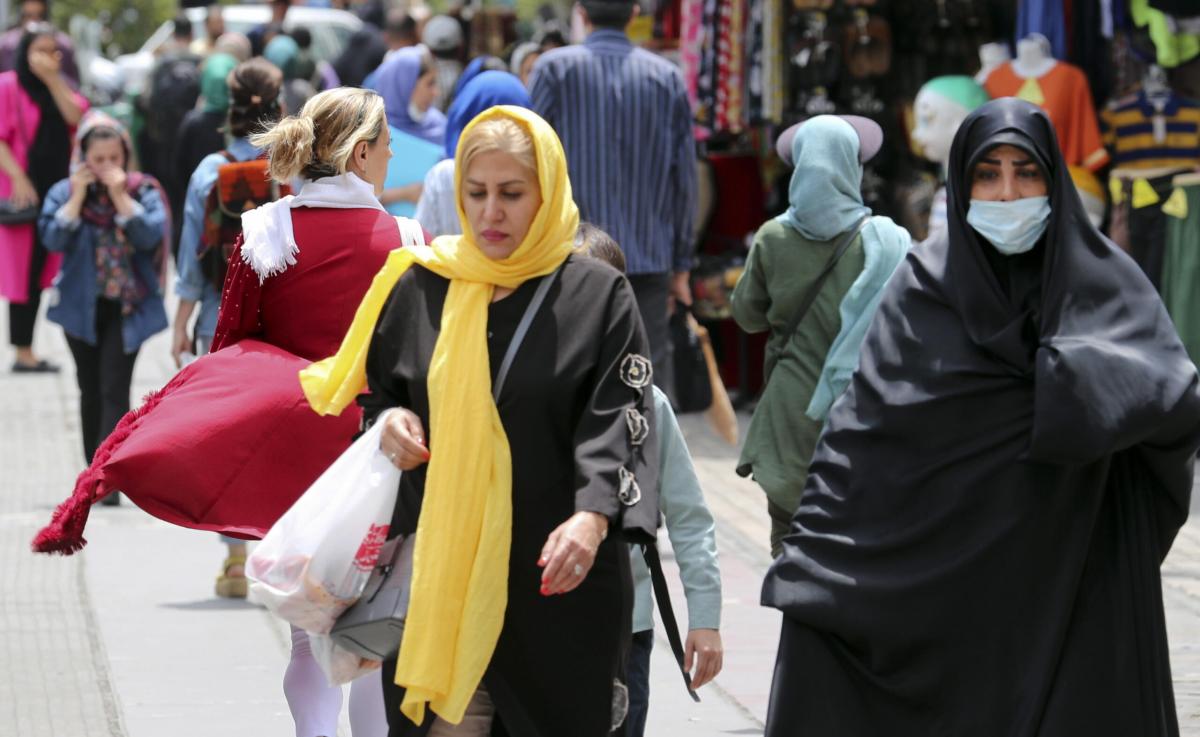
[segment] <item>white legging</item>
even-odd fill
[[[340,687],[331,687],[312,655],[308,635],[302,630],[292,627],[292,643],[291,658],[284,677],[283,688],[296,726],[296,737],[336,737],[342,703],[342,691]],[[351,684],[349,704],[352,737],[386,737],[388,732],[380,671],[377,670],[356,680]]]

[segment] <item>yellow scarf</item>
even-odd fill
[[[468,224],[465,235],[438,237],[431,246],[394,250],[366,293],[338,353],[301,371],[300,381],[312,407],[320,414],[338,413],[365,389],[365,358],[378,316],[395,283],[414,261],[451,280],[428,376],[430,459],[416,541],[411,597],[395,682],[407,689],[401,711],[418,725],[424,721],[426,701],[438,716],[457,725],[494,654],[506,610],[512,520],[510,447],[491,394],[491,378],[486,337],[488,310],[495,286],[515,288],[527,280],[552,273],[570,253],[579,220],[561,144],[550,125],[528,109],[506,106],[492,108],[474,119],[461,136],[455,176],[459,216],[467,224],[462,205],[462,143],[482,121],[509,117],[530,134],[535,150],[542,204],[523,242],[507,260],[490,260],[476,246]]]

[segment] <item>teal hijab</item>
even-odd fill
[[[286,79],[294,78],[294,64],[300,52],[297,42],[289,36],[280,34],[273,38],[264,50],[263,55],[268,61],[280,69]]]
[[[201,75],[200,88],[204,112],[225,114],[229,107],[229,91],[227,79],[229,75],[239,62],[232,56],[224,53],[214,53],[205,61]]]
[[[795,165],[789,188],[789,209],[777,218],[809,240],[828,241],[848,230],[871,212],[863,203],[861,192],[863,169],[859,159],[859,139],[853,127],[836,116],[822,115],[808,120],[798,130],[792,142],[792,152]]]

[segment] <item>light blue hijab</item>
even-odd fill
[[[794,169],[789,188],[789,209],[777,218],[809,240],[828,241],[850,229],[872,211],[864,205],[861,194],[863,167],[859,160],[860,143],[857,134],[850,124],[835,116],[821,115],[806,121],[797,131],[792,142]]]
[[[863,217],[872,215],[861,197],[862,165],[859,160],[860,145],[857,133],[851,125],[837,117],[825,115],[812,118],[799,128],[792,142],[792,151],[795,167],[789,189],[789,210],[777,218],[809,240],[826,242],[853,228]],[[886,217],[871,216],[861,233],[864,253],[864,268],[843,298],[839,308],[841,327],[828,353],[806,414],[814,420],[823,420],[836,400],[843,394],[858,364],[860,348],[889,280],[912,246],[909,232]]]

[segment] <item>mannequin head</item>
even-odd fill
[[[913,139],[920,145],[926,158],[944,166],[948,160],[951,143],[960,124],[969,113],[989,100],[988,93],[976,82],[968,76],[942,76],[928,81],[921,89],[915,100],[914,109],[916,124],[912,134]]]
[[[1013,71],[1019,76],[1026,79],[1041,77],[1050,71],[1057,63],[1053,55],[1050,41],[1043,35],[1039,33],[1031,33],[1017,42],[1017,55],[1012,64]]]

